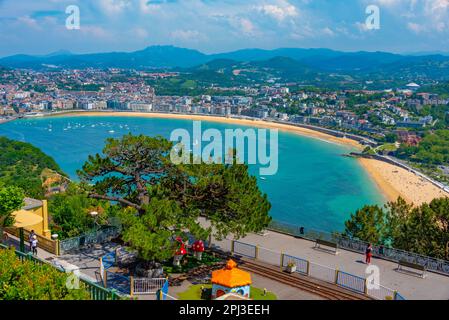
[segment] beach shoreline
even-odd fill
[[[428,203],[437,198],[448,197],[449,194],[423,178],[403,168],[379,160],[363,158],[358,158],[359,162],[389,201],[396,201],[400,196],[409,203],[416,205],[420,205],[424,203]]]
[[[363,150],[363,146],[358,142],[354,140],[346,138],[342,138],[310,129],[291,125],[265,121],[261,120],[243,119],[230,117],[210,116],[206,115],[188,114],[160,113],[131,112],[97,111],[75,111],[71,112],[47,115],[55,117],[62,116],[93,116],[132,117],[155,118],[177,119],[199,121],[203,121],[223,123],[238,125],[243,125],[260,128],[277,129],[281,131],[295,133],[307,137],[324,140],[330,142],[353,147],[360,151]]]
[[[449,196],[449,194],[433,185],[433,184],[404,169],[388,163],[379,160],[360,158],[356,159],[377,186],[382,195],[389,201],[396,201],[399,196],[403,198],[408,202],[417,205],[430,201],[436,198]],[[286,132],[297,134],[303,136],[351,147],[360,151],[365,147],[357,141],[351,139],[338,137],[311,129],[280,123],[259,120],[245,119],[189,114],[157,113],[131,112],[101,111],[70,111],[46,116],[60,117],[69,116],[89,116],[138,117],[192,120],[225,123],[237,125],[243,125],[260,128],[277,129]]]

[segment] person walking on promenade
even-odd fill
[[[370,264],[371,263],[372,251],[373,249],[371,244],[367,244],[369,245],[367,246],[365,254],[366,254],[366,264]]]
[[[29,235],[29,241],[30,251],[32,251],[32,242],[35,235],[36,235],[34,230],[31,230],[30,234]]]
[[[31,243],[32,250],[32,254],[37,256],[37,250],[38,242],[37,237],[38,236],[34,235],[32,240]]]

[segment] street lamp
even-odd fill
[[[96,225],[97,227],[97,222],[98,212],[96,211],[92,211],[89,213],[94,220],[94,230],[97,231]]]

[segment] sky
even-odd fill
[[[418,52],[449,52],[449,0],[0,0],[0,56],[19,54],[46,54],[60,50],[66,50],[76,53],[84,53],[139,50],[152,45],[172,45],[199,50],[206,53],[226,52],[246,48],[256,48],[271,49],[283,47],[308,48],[327,48],[345,51],[383,51],[403,53]],[[66,8],[72,4],[79,8],[79,29],[67,29],[66,24],[67,17]],[[379,9],[379,20],[376,16],[368,22],[379,21],[379,28],[373,29],[366,22],[373,12],[369,10],[373,5]]]

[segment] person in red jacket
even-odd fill
[[[366,254],[366,264],[370,264],[372,255],[372,251],[373,249],[371,244],[367,244],[369,245],[367,246],[365,254]]]

